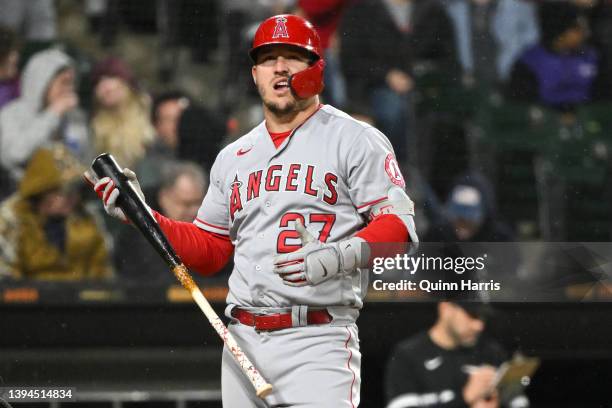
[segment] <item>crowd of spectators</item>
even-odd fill
[[[283,12],[298,13],[310,19],[321,35],[326,61],[324,103],[330,103],[380,128],[389,138],[408,179],[408,190],[419,206],[418,224],[421,236],[434,241],[508,241],[522,239],[609,239],[612,228],[607,227],[607,235],[570,237],[567,229],[557,235],[545,230],[545,210],[556,197],[538,193],[528,229],[510,206],[498,206],[497,200],[512,200],[513,179],[504,179],[506,160],[514,161],[495,140],[496,128],[483,125],[492,121],[485,113],[517,104],[525,107],[524,139],[528,141],[530,128],[552,115],[559,132],[550,135],[553,144],[586,132],[580,120],[582,109],[609,102],[612,92],[610,64],[612,60],[612,3],[608,0],[357,0],[158,1],[152,8],[148,2],[88,1],[80,6],[69,2],[41,0],[27,2],[2,0],[0,24],[0,197],[4,215],[26,210],[28,222],[13,216],[0,238],[10,244],[3,248],[0,275],[51,278],[58,265],[69,265],[58,277],[88,278],[130,275],[128,269],[160,269],[145,263],[134,265],[120,254],[136,241],[128,226],[98,223],[83,203],[90,200],[64,176],[52,175],[68,171],[62,163],[51,164],[47,156],[61,148],[72,161],[85,168],[98,153],[111,152],[122,165],[136,170],[144,188],[162,212],[171,215],[181,199],[193,202],[179,215],[187,221],[205,190],[205,175],[222,145],[262,118],[250,79],[247,53],[254,28],[266,16]],[[146,32],[158,39],[158,48],[148,51],[158,69],[154,84],[143,85],[127,55],[120,55],[115,45],[132,32]],[[182,46],[190,50],[192,64],[222,68],[219,78],[196,77],[206,89],[214,89],[218,96],[203,100],[177,85],[177,54]],[[60,5],[79,9],[101,51],[96,57],[74,49],[74,39],[59,33]],[[14,222],[27,224],[50,249],[47,265],[27,265],[28,248]],[[90,259],[72,259],[72,230],[79,222],[91,229],[89,240],[79,239],[81,245],[91,245]],[[602,121],[597,141],[603,169],[610,174],[607,155],[611,129]],[[534,163],[548,163],[544,151],[531,149],[527,161],[533,188],[539,186]],[[38,170],[54,181],[43,181],[33,190],[28,187]],[[61,213],[48,213],[47,202],[65,203]],[[592,200],[605,199],[603,186]],[[584,148],[585,161],[594,153]],[[569,211],[554,216],[570,218]]]

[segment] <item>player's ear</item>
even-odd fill
[[[252,67],[252,77],[255,84],[256,85],[257,85],[256,74],[256,67],[254,64]]]

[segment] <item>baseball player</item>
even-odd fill
[[[357,407],[359,403],[361,357],[356,322],[368,285],[367,274],[361,269],[367,265],[369,244],[376,242],[416,242],[412,203],[404,191],[404,181],[389,140],[377,129],[319,101],[324,67],[319,37],[309,22],[295,15],[278,15],[265,20],[256,31],[250,55],[253,62],[252,77],[262,99],[265,120],[251,131],[221,151],[212,167],[210,186],[193,224],[170,220],[155,212],[154,216],[187,266],[203,274],[214,274],[233,256],[234,268],[229,280],[226,314],[231,320],[229,329],[245,352],[275,389],[263,402],[258,397],[227,349],[222,355],[222,400],[225,408],[265,407]],[[125,219],[121,210],[114,205],[120,192],[108,178],[93,180],[109,214]],[[126,168],[125,174],[137,186],[136,175]]]

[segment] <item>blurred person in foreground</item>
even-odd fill
[[[496,408],[502,406],[516,408],[529,406],[529,402],[524,395],[515,396],[509,401],[500,402],[500,397],[493,386],[497,367],[507,359],[506,353],[496,341],[481,336],[485,326],[485,320],[490,311],[487,304],[471,302],[454,302],[444,301],[437,304],[438,317],[434,325],[428,330],[403,341],[396,346],[386,367],[385,390],[387,403],[386,408],[433,407],[443,407]]]
[[[57,49],[47,49],[32,56],[25,67],[21,81],[21,96],[4,107],[0,112],[0,162],[11,174],[16,181],[20,180],[27,162],[35,150],[51,142],[60,142],[69,148],[79,159],[88,160],[90,155],[89,135],[84,114],[79,108],[79,100],[75,90],[75,69],[69,56]]]
[[[145,190],[145,194],[149,199],[154,208],[158,208],[160,213],[169,218],[183,222],[191,222],[195,219],[198,210],[208,186],[207,181],[208,177],[199,165],[194,163],[174,161],[165,163],[162,167],[160,185],[150,191]],[[122,279],[143,282],[156,283],[174,280],[166,265],[147,241],[142,239],[139,232],[133,228],[126,227],[121,229],[116,241],[115,262],[117,273]]]
[[[0,277],[57,280],[105,279],[112,277],[112,272],[105,239],[93,216],[83,207],[79,190],[83,167],[71,153],[62,145],[54,145],[47,148],[41,148],[34,153],[19,184],[18,191],[0,205]]]
[[[573,111],[577,105],[585,104],[593,100],[598,83],[600,58],[595,48],[586,43],[589,32],[588,22],[580,13],[578,8],[571,2],[542,2],[539,11],[539,21],[541,29],[541,39],[539,43],[527,49],[519,58],[513,67],[506,93],[511,98],[528,102],[537,102],[561,111]]]
[[[92,81],[94,89],[94,105],[91,120],[95,149],[98,154],[106,152],[113,154],[118,161],[128,167],[135,168],[138,162],[145,156],[148,146],[153,143],[155,131],[150,122],[150,103],[148,95],[138,89],[134,75],[125,62],[115,57],[108,57],[97,64],[92,71]]]

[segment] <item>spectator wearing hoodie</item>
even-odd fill
[[[122,166],[134,168],[145,155],[147,148],[154,140],[154,129],[150,122],[150,106],[149,97],[138,89],[134,75],[125,62],[115,57],[108,57],[97,64],[92,71],[92,80],[94,88],[94,104],[91,125],[93,131],[96,154],[107,152],[113,154]]]
[[[81,202],[79,188],[82,184],[80,176],[84,168],[65,146],[58,144],[37,150],[32,157],[19,184],[18,191],[0,205],[0,278],[58,280],[103,279],[112,277],[112,272],[109,254],[104,236],[94,220],[93,215],[86,211]]]
[[[578,105],[590,102],[593,98],[599,70],[599,56],[595,49],[586,43],[588,32],[588,24],[586,19],[580,15],[578,8],[570,2],[545,2],[540,5],[539,16],[541,31],[541,39],[539,43],[527,49],[519,58],[513,67],[507,92],[509,96],[515,99],[540,103],[562,111],[571,111]]]
[[[81,159],[90,159],[89,138],[85,116],[78,107],[79,101],[75,89],[75,70],[71,59],[64,53],[56,49],[48,49],[33,55],[28,62],[23,72],[21,87],[21,96],[4,107],[0,112],[0,162],[11,174],[16,181],[20,179],[28,160],[36,149],[52,141],[61,142]]]

